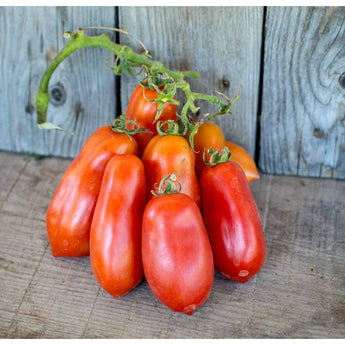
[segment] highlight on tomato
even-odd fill
[[[212,247],[214,258],[215,266],[222,275],[234,281],[244,283],[260,271],[264,263],[266,254],[266,245],[259,212],[243,170],[236,162],[229,160],[229,150],[225,147],[222,154],[211,150],[212,155],[208,166],[204,168],[201,177],[201,182],[203,213],[203,217]]]
[[[110,159],[116,154],[138,154],[138,149],[136,141],[127,134],[114,132],[110,126],[103,126],[97,130],[88,138],[80,152],[72,162],[64,174],[52,198],[46,214],[46,225],[48,237],[53,256],[58,257],[80,257],[89,255],[89,242],[90,228],[93,215],[105,168]]]
[[[143,277],[143,272],[141,252],[141,228],[143,212],[146,202],[146,187],[144,166],[138,156],[126,154],[115,154],[106,166],[92,222],[90,233],[90,262],[94,276],[103,289],[116,298],[126,294],[139,284]]]
[[[180,185],[176,186],[176,175],[168,175],[161,182],[155,197],[149,201],[144,211],[142,229],[142,257],[145,276],[152,291],[159,300],[172,310],[190,315],[205,302],[209,295],[212,287],[214,276],[214,267],[212,251],[199,208],[190,197],[182,193]]]

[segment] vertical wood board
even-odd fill
[[[77,51],[67,58],[55,71],[50,81],[49,88],[57,93],[57,102],[48,104],[48,120],[70,131],[75,131],[76,135],[72,137],[62,132],[41,130],[37,127],[34,97],[42,76],[51,61],[67,42],[63,37],[64,31],[74,31],[81,26],[95,25],[114,26],[114,8],[110,7],[0,7],[0,31],[1,35],[0,46],[2,57],[0,64],[0,71],[2,79],[0,86],[0,149],[17,152],[32,152],[37,154],[73,157],[77,154],[88,136],[101,125],[109,124],[115,116],[116,100],[114,96],[115,92],[115,79],[113,73],[106,69],[105,60],[112,54],[98,48],[84,49]],[[98,34],[97,30],[88,30],[86,34]]]
[[[264,171],[270,173],[323,177],[345,178],[345,40],[345,7],[269,7],[267,11],[264,66],[264,74],[261,123],[260,167]],[[338,78],[344,76],[343,86]]]
[[[227,139],[242,145],[253,155],[255,150],[260,64],[261,38],[262,32],[263,8],[259,7],[119,7],[119,26],[139,38],[152,53],[153,59],[161,61],[165,66],[172,70],[194,70],[200,72],[200,78],[196,80],[189,79],[192,91],[216,95],[216,91],[220,91],[233,99],[240,89],[241,94],[239,99],[233,106],[233,116],[226,115],[215,120],[221,127],[225,133]],[[122,80],[121,92],[122,112],[126,111],[129,98],[137,83],[139,78],[124,76]],[[198,102],[201,109],[200,114],[215,112],[217,108],[204,102]],[[120,42],[135,47],[140,51],[141,47],[133,40],[120,34]]]

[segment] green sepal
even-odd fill
[[[216,166],[216,165],[230,161],[231,157],[231,153],[228,147],[224,146],[221,150],[217,151],[213,148],[208,149],[207,152],[211,155],[209,161],[206,160],[206,149],[204,150],[203,155],[203,160],[205,164],[205,165],[212,166]]]
[[[181,183],[177,180],[177,177],[175,173],[165,176],[160,182],[158,188],[157,187],[158,193],[151,189],[151,193],[155,196],[159,196],[178,193],[181,191],[182,187]]]
[[[69,132],[62,128],[58,126],[53,123],[49,122],[42,122],[44,123],[39,123],[38,126],[39,128],[47,130],[58,130],[66,133],[70,135],[74,135],[76,133],[74,132]]]

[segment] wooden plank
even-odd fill
[[[33,160],[20,164],[22,156],[0,152],[0,167],[5,162],[9,171],[16,176],[0,210],[1,227],[0,232],[1,245],[0,250],[0,337],[5,338],[268,338],[345,338],[345,232],[344,196],[345,182],[338,180],[302,178],[265,175],[250,185],[261,215],[267,246],[267,257],[264,267],[257,276],[245,284],[231,282],[216,272],[212,291],[207,301],[191,317],[173,312],[157,300],[145,280],[131,292],[119,299],[115,299],[102,290],[92,275],[89,258],[52,258],[45,228],[45,211],[64,171],[71,160],[51,158],[37,161]]]
[[[245,147],[251,155],[254,155],[255,148],[259,85],[261,40],[263,16],[263,8],[258,7],[119,7],[119,26],[141,40],[152,53],[154,60],[160,60],[164,65],[173,70],[196,70],[200,72],[200,78],[196,80],[190,80],[192,91],[216,95],[215,91],[220,91],[232,98],[241,90],[241,97],[233,106],[233,117],[225,116],[215,120],[223,129],[227,138]],[[122,111],[125,112],[131,92],[135,89],[138,79],[123,76],[121,90]],[[201,114],[217,110],[212,106],[200,102]],[[136,42],[120,34],[120,42],[134,46]]]
[[[0,7],[0,49],[2,56],[0,67],[2,81],[0,87],[0,149],[16,152],[30,152],[45,155],[53,154],[57,156],[74,157],[79,151],[88,136],[101,125],[108,124],[115,117],[116,101],[114,96],[115,90],[115,82],[114,75],[105,67],[105,60],[111,54],[97,48],[93,49],[87,49],[76,52],[58,67],[50,82],[50,89],[65,92],[65,96],[60,96],[60,103],[50,103],[48,110],[48,120],[70,131],[75,131],[76,135],[72,137],[61,132],[39,130],[36,124],[36,118],[34,96],[44,71],[66,42],[62,36],[65,31],[75,31],[79,26],[95,25],[114,26],[114,8],[110,7]],[[99,33],[95,29],[87,33]]]
[[[345,50],[344,42],[345,32],[345,7],[268,7],[267,12],[264,69],[264,78],[261,121],[260,169],[269,173],[324,177],[345,178],[345,134],[344,110],[345,106],[344,91],[345,79],[341,79],[345,70],[344,58]]]
[[[19,178],[24,168],[26,167],[27,163],[22,155],[14,155],[10,153],[1,153],[0,176],[0,209],[3,204],[10,194],[11,191],[14,186]]]
[[[344,204],[343,197],[345,190],[345,183],[340,181],[287,177],[279,177],[267,176],[271,181],[268,188],[270,192],[265,196],[256,189],[260,184],[254,185],[254,193],[260,209],[261,198],[266,198],[266,206],[263,217],[268,248],[266,264],[263,269],[269,276],[262,283],[260,289],[271,293],[258,297],[255,307],[256,315],[255,322],[257,328],[260,324],[266,327],[266,336],[289,338],[309,338],[340,337],[344,335],[345,315],[345,274],[343,267],[345,249],[344,216]]]

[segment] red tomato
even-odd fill
[[[172,310],[190,315],[205,302],[212,288],[214,273],[212,251],[199,209],[193,200],[185,194],[175,193],[155,197],[147,205],[144,212],[142,230],[142,252],[144,271],[148,284],[158,299]]]
[[[110,126],[104,126],[95,131],[87,140],[79,154],[72,162],[64,174],[47,210],[46,219],[47,232],[53,256],[81,257],[89,255],[89,235],[92,218],[105,168],[108,162],[115,153],[122,153],[137,154],[138,150],[136,141],[127,135],[113,132]]]
[[[200,178],[203,169],[205,165],[203,157],[205,152],[205,157],[208,162],[210,155],[207,151],[211,148],[217,151],[222,149],[225,144],[225,140],[223,132],[220,127],[216,124],[212,122],[203,122],[199,127],[197,132],[194,137],[195,164],[196,175]]]
[[[245,149],[238,145],[234,143],[229,141],[225,141],[225,147],[226,145],[229,149],[231,153],[231,160],[237,162],[241,167],[243,169],[249,183],[259,179],[259,175],[255,162],[248,152]]]
[[[181,192],[188,195],[201,207],[200,192],[200,186],[194,169],[195,161],[195,155],[188,142],[184,137],[176,135],[161,136],[157,135],[149,143],[143,153],[142,158],[145,167],[147,182],[147,197],[149,201],[153,196],[151,192],[160,182],[164,177],[170,174],[175,174],[182,186]]]
[[[241,167],[235,162],[231,161],[214,166],[206,166],[201,176],[201,183],[203,206],[203,216],[206,228],[209,236],[213,251],[215,266],[220,273],[232,280],[243,283],[247,281],[260,270],[264,263],[266,252],[265,240],[259,213],[254,199],[251,193],[247,179]]]
[[[139,147],[139,155],[141,155],[149,141],[158,133],[156,128],[157,122],[155,119],[157,112],[158,104],[147,100],[153,100],[157,98],[157,91],[150,89],[146,89],[142,86],[138,85],[131,95],[126,112],[126,120],[133,120],[142,128],[151,131],[151,133],[147,132],[140,132],[134,135]],[[177,117],[177,105],[170,103],[165,103],[160,116],[159,121],[173,120],[176,121]],[[127,124],[126,128],[133,129],[133,124]]]
[[[139,158],[133,155],[115,155],[109,162],[106,168],[102,182],[92,222],[90,233],[90,262],[95,277],[104,290],[116,298],[120,297],[134,288],[141,280],[143,276],[141,253],[141,222],[146,200],[145,195],[146,191],[144,166]]]

